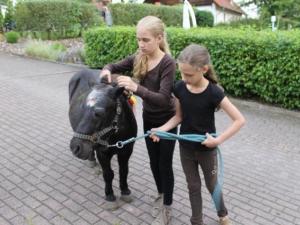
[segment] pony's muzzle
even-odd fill
[[[85,141],[81,140],[78,138],[73,137],[70,142],[70,149],[75,156],[81,159],[86,160],[88,159],[93,152],[93,150],[92,145],[88,143]]]

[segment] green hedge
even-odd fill
[[[201,27],[213,27],[214,23],[214,18],[211,12],[205,11],[201,11],[195,10],[195,14],[197,25]]]
[[[116,4],[110,4],[109,7],[111,11],[114,25],[129,26],[135,26],[140,19],[148,15],[156,16],[163,20],[166,25],[169,26],[182,27],[182,17],[183,9],[182,5],[172,6],[167,6],[161,5],[159,6],[151,4],[140,4],[128,3],[126,4],[120,3]],[[195,9],[197,20],[199,26],[203,27],[208,26],[213,26],[213,15],[209,12],[203,11],[199,11]]]
[[[92,67],[102,67],[106,64],[110,62],[118,60],[123,58],[130,54],[134,53],[137,49],[135,29],[130,27],[113,27],[115,28],[101,29],[103,28],[93,29],[88,31],[84,33],[85,47],[86,56],[87,64]]]
[[[49,39],[53,36],[57,36],[61,38],[73,36],[81,36],[81,31],[89,27],[95,26],[101,24],[101,18],[95,6],[91,4],[85,3],[81,3],[77,1],[65,0],[26,0],[17,2],[16,11],[16,16],[15,14],[17,29],[19,31],[27,31],[36,32],[47,33]]]
[[[0,7],[0,33],[4,32],[3,31],[3,24],[4,20],[1,10],[1,5]]]
[[[183,48],[191,43],[196,43],[204,45],[209,49],[217,73],[226,92],[234,96],[252,98],[257,98],[266,102],[280,105],[287,108],[300,110],[300,31],[282,32],[261,32],[249,31],[214,29],[192,29],[188,31],[178,28],[167,29],[169,43],[172,51],[172,54],[175,58]],[[117,27],[115,28],[103,28],[91,30],[85,33],[84,37],[86,54],[86,62],[89,66],[101,68],[108,63],[116,61],[126,56],[135,52],[137,47],[135,33],[135,29],[131,27]]]

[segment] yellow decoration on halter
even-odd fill
[[[128,100],[129,104],[133,106],[136,104],[137,100],[135,96],[133,95],[132,94]]]

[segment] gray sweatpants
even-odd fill
[[[192,215],[190,220],[192,225],[203,225],[202,205],[201,186],[201,181],[199,171],[199,164],[203,172],[205,183],[208,190],[212,194],[214,190],[218,175],[217,151],[216,149],[209,151],[193,150],[184,148],[181,144],[180,146],[180,153],[181,161],[184,173],[185,173],[186,179],[188,185],[189,197],[192,211]],[[223,217],[227,215],[227,210],[225,206],[223,198],[223,194],[221,193],[219,201],[220,210],[217,212],[219,217]]]

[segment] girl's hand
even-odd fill
[[[130,77],[126,76],[120,76],[117,78],[117,82],[120,87],[124,87],[125,89],[129,91],[136,92],[138,87],[138,86]]]
[[[203,145],[204,145],[209,148],[214,148],[220,144],[221,143],[219,143],[217,138],[215,138],[208,133],[206,133],[206,140],[201,143]]]
[[[160,138],[159,137],[155,135],[155,131],[159,131],[159,129],[157,128],[152,128],[151,131],[151,135],[149,136],[153,141],[154,142],[159,142],[160,140]]]
[[[100,72],[100,77],[101,79],[105,77],[107,77],[108,84],[109,83],[111,83],[111,72],[109,70],[105,69]]]

